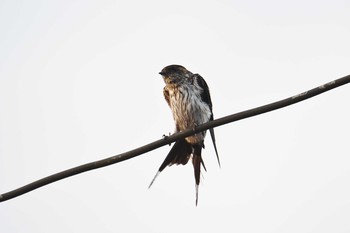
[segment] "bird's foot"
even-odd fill
[[[194,131],[198,130],[197,129],[197,125],[198,126],[195,122],[192,129]]]
[[[171,134],[169,131],[168,135],[163,134],[163,136],[162,136],[164,140],[167,140],[168,137],[172,135]],[[171,146],[171,143],[169,143],[169,146]]]

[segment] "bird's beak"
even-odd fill
[[[161,72],[163,71],[159,72],[160,75],[164,76],[165,74],[165,72]]]

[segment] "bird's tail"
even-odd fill
[[[188,143],[185,139],[181,139],[181,140],[176,141],[174,145],[168,154],[164,161],[159,168],[157,173],[150,184],[149,187],[150,188],[157,176],[164,170],[166,166],[170,166],[174,164],[180,165],[178,164],[186,165],[189,160],[192,153],[192,145]]]
[[[184,139],[176,141],[176,142],[159,168],[155,176],[149,186],[149,189],[157,177],[166,167],[175,164],[179,165],[180,164],[184,165],[187,164],[192,154],[192,161],[194,169],[194,173],[196,186],[196,206],[198,202],[198,190],[200,181],[201,169],[201,164],[206,171],[206,169],[201,154],[202,149],[203,147],[203,143],[200,143],[193,145],[189,143]]]
[[[201,143],[196,145],[193,145],[193,154],[192,161],[194,169],[194,173],[196,185],[196,206],[198,202],[198,190],[200,181],[200,177],[201,171],[200,173],[201,168],[201,164],[206,171],[206,168],[204,164],[204,162],[201,155],[202,147]]]

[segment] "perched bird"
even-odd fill
[[[175,133],[183,130],[190,129],[207,122],[213,120],[212,104],[208,87],[204,79],[198,74],[193,74],[181,65],[171,65],[162,69],[159,74],[162,75],[165,85],[163,92],[166,101],[172,112],[175,123]],[[204,147],[204,139],[207,132],[204,131],[180,140],[176,141],[174,145],[168,154],[151,183],[149,187],[151,186],[158,175],[163,171],[166,166],[170,166],[174,164],[180,164],[185,165],[192,157],[196,187],[196,206],[198,202],[198,188],[200,181],[200,176],[201,164],[206,171],[201,152]],[[220,167],[220,162],[216,147],[214,130],[210,129],[211,136],[219,165]]]

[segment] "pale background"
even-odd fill
[[[82,164],[124,152],[161,138],[174,129],[171,113],[162,95],[163,81],[158,73],[165,65],[180,64],[205,78],[210,88],[216,118],[291,96],[341,77],[350,74],[350,1],[180,1],[0,1],[0,7],[0,193],[6,192],[48,175]],[[204,172],[199,195],[199,205],[195,208],[195,192],[192,165],[167,168],[158,178],[151,189],[147,187],[170,148],[166,146],[125,162],[65,179],[6,202],[0,203],[0,232],[50,232],[350,232],[350,180],[349,111],[350,89],[347,85],[284,109],[216,128],[217,144],[223,168],[218,167],[212,145],[208,137],[203,155],[209,172]]]

